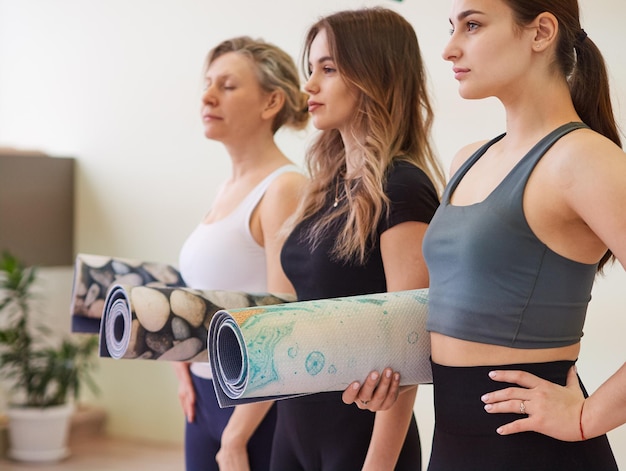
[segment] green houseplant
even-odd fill
[[[31,461],[47,461],[59,459],[67,455],[66,443],[68,426],[74,400],[78,398],[83,382],[93,391],[99,392],[90,374],[96,365],[95,352],[98,341],[94,335],[77,339],[73,338],[52,339],[51,331],[38,316],[33,307],[33,285],[36,281],[37,267],[25,267],[10,253],[4,252],[0,258],[0,380],[9,393],[9,453],[13,458]],[[21,426],[20,418],[53,417],[65,427],[53,433],[39,423],[34,431],[16,431],[15,426]],[[27,450],[24,446],[48,446],[38,443],[37,435],[56,435],[62,442],[54,444],[47,450]],[[17,444],[18,435],[24,435],[28,443],[24,445]]]

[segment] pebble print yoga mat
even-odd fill
[[[401,373],[401,384],[423,384],[432,382],[430,362],[430,340],[426,327],[428,289],[308,301],[253,308],[219,311],[213,317],[209,326],[208,348],[216,393],[221,408],[244,403],[329,391],[342,391],[354,380],[362,381],[371,371],[391,367]]]
[[[186,286],[177,269],[167,264],[88,254],[78,254],[75,260],[72,293],[70,310],[71,316],[71,332],[99,333],[101,320],[107,293],[110,287],[116,284],[122,284],[132,286],[151,286],[174,287]]]
[[[294,296],[223,291],[199,291],[186,287],[178,270],[168,264],[89,254],[78,254],[75,262],[71,304],[72,332],[100,334],[100,356],[117,358],[152,359],[175,361],[208,361],[207,342],[208,325],[214,313],[221,309],[238,308],[294,301]]]
[[[207,349],[207,339],[208,327],[214,314],[223,309],[263,306],[269,304],[288,303],[289,299],[265,293],[260,294],[226,291],[202,291],[184,287],[134,286],[117,284],[111,287],[106,296],[100,331],[100,356],[115,358],[174,361],[207,362],[209,359]]]

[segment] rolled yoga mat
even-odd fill
[[[167,264],[88,254],[78,254],[75,260],[72,293],[70,310],[71,318],[71,331],[97,334],[100,330],[100,324],[105,302],[106,295],[110,287],[116,284],[121,284],[135,286],[141,285],[171,287],[186,286],[178,270]]]
[[[203,362],[208,362],[207,341],[208,327],[214,314],[224,309],[290,302],[288,297],[264,293],[256,294],[228,291],[204,291],[183,287],[139,286],[116,284],[110,288],[106,297],[100,329],[100,357],[153,360]]]
[[[252,308],[220,311],[214,315],[209,326],[208,348],[216,393],[220,407],[329,391],[342,391],[354,380],[362,381],[372,371],[390,367],[401,373],[401,385],[432,383],[430,360],[430,340],[426,327],[428,289],[407,291],[328,299]]]

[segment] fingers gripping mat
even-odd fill
[[[427,289],[417,290],[300,302],[242,309],[218,311],[213,317],[209,326],[208,346],[216,391],[221,407],[248,402],[289,397],[319,392],[344,390],[353,380],[362,381],[371,371],[391,367],[401,373],[401,385],[431,383],[429,335],[426,331],[427,303]]]

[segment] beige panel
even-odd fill
[[[74,193],[74,159],[20,154],[4,155],[0,154],[0,250],[8,250],[26,265],[53,266],[71,265],[73,261]]]

